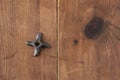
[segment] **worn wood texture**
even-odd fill
[[[120,0],[50,0],[0,0],[0,57],[0,80],[120,80],[120,71],[119,69],[120,65],[120,54],[119,56],[120,50]],[[105,31],[101,33],[99,37],[95,39],[90,39],[85,36],[84,32],[85,26],[95,17],[99,17],[105,20]],[[35,39],[37,32],[43,32],[43,40],[51,44],[52,48],[48,49],[42,50],[40,57],[33,57],[33,48],[26,46],[25,43],[26,40],[31,40]]]
[[[119,80],[120,78],[120,53],[119,55],[120,51],[120,0],[58,0],[60,1],[59,10],[59,57],[59,80]],[[95,17],[99,17],[104,19],[106,28],[104,32],[96,39],[91,39],[87,38],[84,34],[84,32],[85,26]]]
[[[56,0],[50,0],[52,1],[46,0],[0,0],[0,80],[56,80],[57,78],[57,63],[56,58],[52,58],[49,56],[57,56],[57,46],[56,41],[57,43],[56,32]],[[33,57],[33,48],[30,47],[25,44],[26,39],[27,40],[31,40],[35,39],[37,32],[42,32],[44,41],[49,43],[50,45],[51,43],[52,48],[42,50],[41,55],[38,57]]]

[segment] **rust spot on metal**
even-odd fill
[[[104,20],[102,18],[96,17],[94,18],[89,22],[85,28],[84,32],[85,32],[86,37],[90,38],[91,39],[95,39],[100,36],[101,32],[102,33],[104,29]]]

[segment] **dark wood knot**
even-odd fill
[[[84,32],[85,32],[86,37],[91,39],[95,39],[99,36],[101,36],[99,35],[103,32],[104,28],[104,20],[102,18],[96,17],[94,18],[89,22],[85,28]]]
[[[74,40],[74,45],[77,45],[78,44],[78,40]]]

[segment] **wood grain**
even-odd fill
[[[50,56],[57,56],[57,46],[56,41],[57,43],[57,39],[56,34],[57,36],[56,27],[56,0],[50,0],[52,1],[46,0],[0,0],[0,80],[56,80],[57,78],[57,60],[58,59],[49,57]],[[52,48],[50,49],[48,49],[42,50],[41,55],[38,57],[33,57],[33,48],[27,46],[25,43],[26,40],[31,40],[35,39],[37,32],[42,32],[44,41],[50,44],[51,44]]]
[[[120,0],[60,0],[59,11],[59,58],[59,80],[119,80],[120,78],[120,68],[119,70],[120,64],[120,17]],[[84,30],[85,26],[95,17],[99,17],[103,19],[104,19],[106,25],[104,26],[106,27],[105,32],[102,33],[100,37],[94,40],[92,39],[88,39],[84,34]]]
[[[1,43],[0,50],[0,80],[120,80],[120,71],[119,69],[120,65],[120,54],[119,56],[120,50],[120,0],[50,0],[0,0],[0,45]],[[88,39],[84,34],[85,26],[95,17],[99,17],[105,20],[105,31],[96,39]],[[48,49],[42,50],[40,57],[33,57],[33,48],[26,46],[25,43],[26,40],[33,40],[38,32],[43,32],[43,40],[51,44],[52,48]]]

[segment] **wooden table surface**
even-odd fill
[[[120,0],[0,0],[0,80],[120,80],[120,23]],[[51,45],[51,48],[42,49],[39,57],[33,57],[33,53],[34,49],[32,47],[28,47],[25,43],[25,41],[30,40],[34,40],[36,35],[39,31],[43,33],[43,40]],[[104,22],[104,26],[99,27],[105,27],[102,32],[98,27],[96,34],[100,31],[99,36],[90,35],[94,37],[92,39],[84,33],[88,24],[91,25],[91,21],[96,18],[101,18]],[[88,32],[94,33],[94,30]]]

